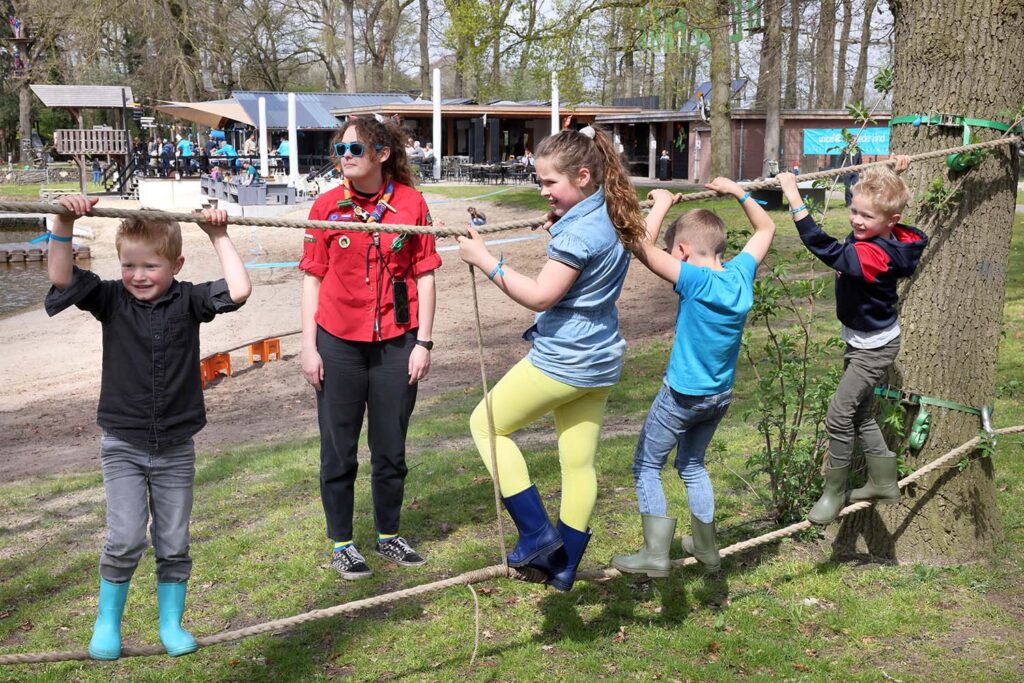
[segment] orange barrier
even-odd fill
[[[224,352],[220,352],[207,357],[201,360],[200,366],[202,386],[205,390],[208,381],[214,380],[222,372],[228,376],[232,375],[230,354]]]
[[[248,358],[250,366],[256,362],[267,362],[271,359],[271,355],[276,355],[277,360],[281,359],[280,339],[276,337],[271,337],[248,344]]]

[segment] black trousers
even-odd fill
[[[340,339],[318,327],[317,346],[324,368],[322,390],[317,393],[318,417],[321,439],[320,491],[326,518],[327,534],[335,542],[351,540],[353,535],[354,484],[358,470],[357,453],[364,412],[367,418],[375,528],[381,534],[398,534],[407,468],[405,460],[405,442],[410,418],[415,405],[417,385],[409,385],[408,360],[415,343],[416,330],[399,337],[378,342],[357,342]]]

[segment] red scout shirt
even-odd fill
[[[336,337],[352,341],[376,341],[394,338],[418,327],[418,294],[415,278],[441,267],[433,235],[407,235],[398,249],[394,248],[398,234],[384,231],[377,233],[312,229],[305,232],[300,270],[322,279],[315,322]],[[413,188],[396,182],[389,204],[397,211],[385,210],[381,224],[432,225],[428,208],[421,194]],[[359,222],[350,207],[338,208],[337,203],[345,198],[345,189],[341,185],[319,196],[310,211],[309,219],[318,220]],[[391,275],[407,283],[409,303],[409,325],[395,325]],[[369,198],[353,192],[353,200],[371,214],[387,186],[386,180],[379,193]],[[378,236],[379,252],[374,246],[374,235]],[[380,263],[380,253],[384,258],[386,268]],[[375,331],[375,323],[379,325],[379,332]]]

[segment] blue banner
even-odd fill
[[[840,129],[803,129],[803,155],[840,155],[845,145]],[[890,129],[886,127],[865,128],[861,133],[857,144],[863,155],[889,155],[890,143]],[[857,130],[850,130],[850,134],[855,134]]]

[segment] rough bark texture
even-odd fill
[[[862,23],[857,65],[851,86],[851,101],[864,101],[866,97],[865,91],[867,76],[868,54],[871,38],[871,24],[874,12],[877,5],[877,0],[865,0],[864,9],[864,14]]]
[[[762,177],[768,177],[771,171],[779,169],[771,162],[777,162],[779,158],[781,87],[781,53],[782,49],[781,36],[781,12],[782,0],[765,0],[764,8],[765,24],[764,44],[769,47],[762,53],[762,58],[769,63],[764,72],[765,81],[763,90],[766,121],[764,143],[764,158],[762,170]]]
[[[785,93],[783,99],[783,106],[789,109],[796,108],[796,88],[798,57],[798,41],[801,16],[801,5],[800,0],[790,0],[790,18],[786,65],[785,82]]]
[[[711,52],[710,67],[712,87],[711,92],[711,178],[721,176],[732,177],[732,153],[730,107],[730,69],[729,20],[731,7],[728,0],[716,0],[713,24],[709,31],[711,43]]]
[[[815,61],[814,69],[815,73],[816,95],[815,106],[819,108],[828,108],[832,106],[834,87],[833,83],[835,50],[835,0],[822,0],[820,4],[819,27],[816,40]]]
[[[357,92],[357,78],[355,62],[354,4],[354,0],[342,0],[343,6],[343,21],[345,36],[344,58],[345,70],[345,91],[352,93]]]
[[[426,93],[431,92],[431,84],[428,29],[429,27],[429,9],[427,0],[419,0],[419,10],[420,14],[419,31],[419,38],[420,65],[419,70],[421,95],[425,97]]]
[[[836,83],[833,101],[833,108],[838,109],[842,108],[845,103],[847,64],[847,58],[852,21],[853,0],[842,0],[843,14],[836,63]]]
[[[963,201],[953,216],[935,220],[927,219],[927,207],[910,207],[919,224],[927,225],[931,242],[915,277],[904,287],[901,321],[903,331],[902,348],[891,379],[894,384],[921,394],[975,406],[992,403],[1013,217],[1014,194],[1019,162],[1010,145],[994,150],[979,166],[963,174]],[[894,116],[941,111],[1001,121],[1024,100],[1024,81],[1006,75],[1024,72],[1024,5],[1018,0],[979,0],[969,5],[933,0],[891,3],[895,19]],[[982,560],[1003,537],[994,495],[993,468],[1000,458],[1013,456],[1012,447],[1002,444],[994,459],[974,459],[963,471],[944,469],[911,490],[899,505],[863,512],[843,524],[836,542],[839,552],[864,551],[902,563],[959,564]],[[907,456],[912,470],[973,437],[979,431],[979,419],[961,412],[934,409],[930,438],[920,452]],[[893,129],[893,150],[911,154],[960,144],[962,132],[956,129],[902,125]],[[941,161],[913,166],[905,177],[916,198],[932,178],[948,174]],[[981,129],[975,134],[978,141],[993,139],[995,131]]]
[[[20,138],[19,153],[19,161],[22,165],[31,163],[32,157],[32,147],[31,140],[32,128],[31,113],[32,97],[28,78],[23,78],[19,84],[19,134]]]

